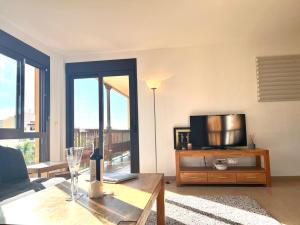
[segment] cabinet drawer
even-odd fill
[[[208,183],[236,183],[236,174],[234,173],[208,173]]]
[[[207,173],[203,173],[199,172],[200,173],[193,172],[195,173],[191,172],[181,172],[180,174],[181,182],[187,183],[185,182],[192,183],[207,183]]]
[[[237,183],[242,183],[249,184],[247,183],[260,184],[265,184],[266,182],[266,175],[263,173],[238,173],[237,176]]]

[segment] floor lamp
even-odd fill
[[[157,174],[157,133],[156,116],[156,91],[159,87],[160,86],[160,82],[158,81],[150,80],[146,82],[148,87],[152,90],[153,94],[153,109],[154,123],[154,127],[155,149],[155,171]]]

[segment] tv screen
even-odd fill
[[[245,114],[228,114],[226,115],[210,115],[190,116],[191,138],[191,142],[194,148],[213,147],[220,148],[224,148],[232,146],[247,146]]]

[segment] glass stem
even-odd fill
[[[75,182],[74,186],[75,184],[75,188],[74,191],[75,189],[74,194],[76,197],[78,193],[78,171],[76,171],[75,174]]]
[[[75,192],[74,177],[74,172],[71,172],[71,196],[72,200],[75,200],[75,194],[74,196]]]

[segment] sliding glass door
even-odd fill
[[[74,79],[74,91],[73,95],[74,101],[74,119],[73,142],[73,146],[80,147],[85,147],[85,149],[82,158],[81,167],[85,168],[89,167],[89,159],[92,152],[92,147],[94,144],[96,148],[99,148],[99,110],[99,79],[96,77],[92,78],[84,78]]]
[[[135,73],[131,70],[124,71],[120,70],[102,71],[100,69],[96,75],[67,73],[67,146],[80,146],[85,148],[81,165],[82,169],[89,166],[89,157],[91,153],[92,147],[99,148],[103,155],[105,168],[105,172],[109,173],[122,172],[139,172],[138,150],[137,115],[137,105],[136,78]],[[75,64],[67,65],[67,69],[69,65],[69,69]]]
[[[104,118],[103,123],[104,158],[107,163],[107,171],[116,172],[114,171],[123,172],[130,172],[130,109],[129,86],[129,78],[128,74],[123,76],[103,76],[103,112]]]

